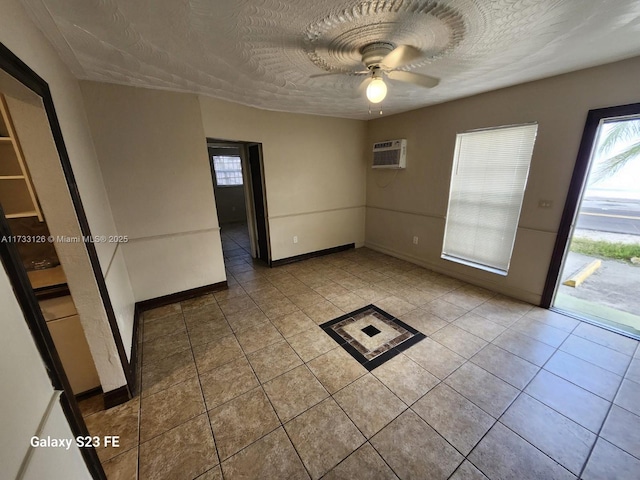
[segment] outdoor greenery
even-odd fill
[[[632,142],[624,150],[616,154],[605,159],[592,174],[593,176],[591,182],[596,183],[607,178],[612,176],[616,173],[632,160],[640,157],[640,120],[627,120],[617,122],[609,129],[598,148],[598,154],[605,155],[611,153],[617,145],[623,142]]]
[[[570,251],[590,256],[629,261],[633,257],[640,257],[640,244],[613,243],[604,241],[599,241],[581,238],[574,238],[571,243],[570,247]]]

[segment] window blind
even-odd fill
[[[537,123],[457,134],[442,257],[505,275],[509,267],[537,130]]]

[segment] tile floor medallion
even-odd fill
[[[425,335],[379,308],[373,305],[369,305],[320,325],[323,330],[369,371],[381,365],[426,337]]]

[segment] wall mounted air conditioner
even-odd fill
[[[401,169],[406,168],[406,139],[402,139],[398,140],[393,140],[375,143],[373,147],[373,161],[372,168],[378,168]]]

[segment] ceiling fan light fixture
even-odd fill
[[[375,104],[379,103],[383,101],[387,94],[387,86],[381,77],[374,77],[371,81],[367,87],[366,92],[367,97],[370,102]]]

